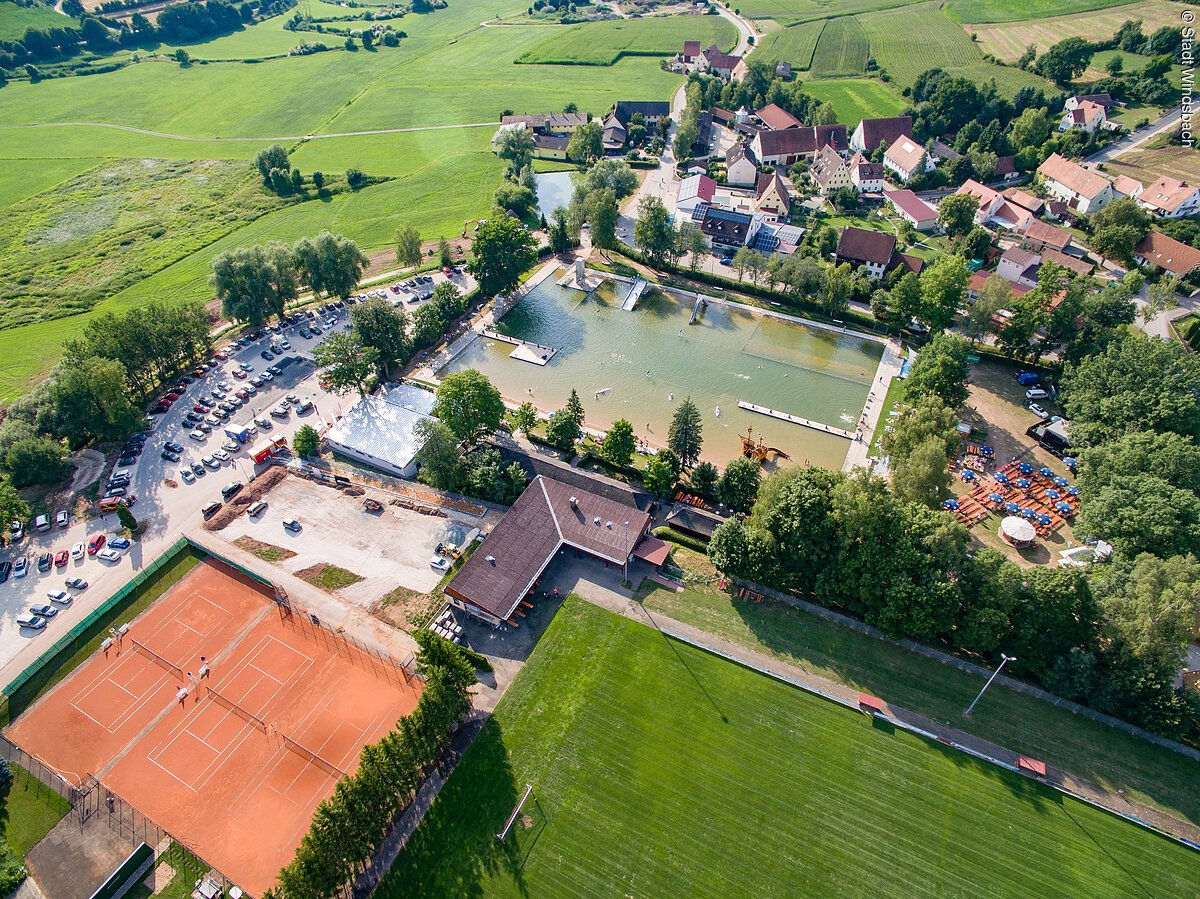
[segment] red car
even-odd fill
[[[247,373],[239,369],[236,369],[231,372],[232,376],[236,379],[242,380],[247,378]]]
[[[56,552],[54,559],[54,563],[56,567],[62,567],[66,566],[69,556],[69,551],[64,549]]]
[[[204,405],[200,404],[194,404],[192,408],[197,413],[205,414],[209,412],[210,408]]]
[[[229,357],[228,353],[223,351],[219,351],[214,354],[215,358],[221,361],[226,361]]]
[[[105,534],[95,534],[90,540],[88,544],[87,551],[88,555],[95,555],[99,550],[105,546],[107,538]]]
[[[168,392],[162,399],[163,402],[172,403],[179,398],[179,393],[175,392]]]

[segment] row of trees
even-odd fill
[[[313,238],[303,238],[290,247],[280,242],[272,242],[264,246],[241,247],[220,253],[212,260],[210,282],[222,306],[222,314],[227,318],[257,327],[284,313],[286,303],[297,298],[303,285],[318,295],[346,297],[356,288],[369,261],[353,240],[324,231]]]
[[[319,805],[292,861],[280,871],[276,885],[265,894],[270,899],[331,899],[345,895],[354,877],[361,873],[385,837],[397,814],[409,803],[470,706],[469,687],[476,682],[475,670],[459,647],[427,631],[421,631],[418,665],[425,682],[415,709],[378,742],[363,747],[356,772],[339,780],[331,797]]]

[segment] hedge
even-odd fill
[[[708,546],[706,542],[677,530],[669,525],[665,525],[652,529],[652,535],[660,539],[676,544],[704,555],[708,555]]]

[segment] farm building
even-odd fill
[[[930,231],[936,226],[938,219],[938,212],[934,207],[927,203],[910,190],[902,190],[884,191],[884,195],[895,211],[901,218],[907,221],[918,231]]]
[[[433,392],[410,385],[399,385],[382,394],[363,396],[340,418],[325,436],[325,441],[334,452],[398,477],[411,478],[417,473],[416,455],[425,442],[417,432],[417,424],[430,419],[435,399]]]
[[[923,269],[923,261],[917,257],[899,253],[896,249],[896,238],[891,234],[845,226],[841,233],[835,255],[838,262],[846,262],[857,268],[862,267],[868,276],[879,279],[887,272],[901,266],[917,274]]]
[[[569,138],[552,135],[538,134],[534,136],[534,150],[533,154],[536,158],[560,160],[567,160],[567,148],[570,142]]]
[[[779,131],[803,127],[803,123],[785,110],[775,104],[770,104],[757,111],[754,115],[766,129],[773,131]]]
[[[513,624],[520,605],[559,551],[566,547],[626,570],[634,556],[661,555],[662,542],[646,534],[650,516],[634,507],[540,475],[534,479],[487,538],[483,545],[469,558],[444,590],[454,606],[497,627],[506,622]]]
[[[716,183],[710,176],[697,174],[684,179],[677,190],[676,207],[681,216],[690,217],[701,204],[711,204],[715,195]]]
[[[849,145],[851,149],[862,152],[872,153],[882,144],[889,146],[900,137],[911,133],[913,122],[911,115],[884,118],[862,119],[850,138]]]
[[[813,160],[822,148],[828,146],[839,152],[844,151],[847,146],[846,126],[839,124],[818,126],[805,126],[778,131],[761,131],[754,136],[751,146],[760,165],[790,165],[800,160]]]

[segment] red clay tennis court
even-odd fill
[[[208,559],[138,618],[106,654],[97,653],[9,728],[10,739],[77,784],[91,774],[252,895],[262,895],[293,855],[317,804],[331,794],[338,777],[355,769],[362,746],[378,739],[414,708],[420,691],[416,680],[276,605],[261,584]],[[210,670],[202,676],[202,655]]]

